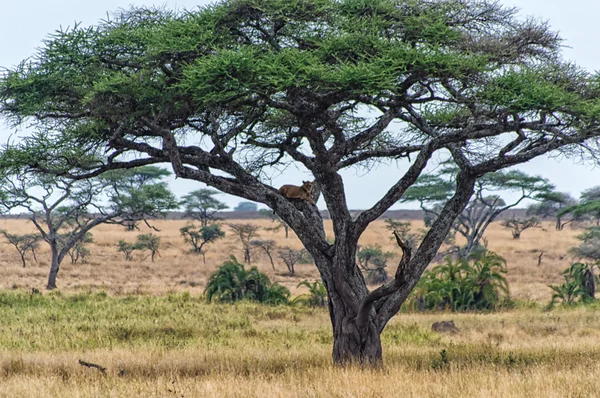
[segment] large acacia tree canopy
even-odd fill
[[[594,135],[600,113],[598,78],[560,60],[557,52],[561,41],[542,22],[516,20],[514,11],[492,1],[374,0],[333,1],[329,0],[235,0],[180,14],[158,9],[131,9],[93,27],[77,27],[52,34],[37,55],[3,74],[0,84],[0,109],[7,118],[17,123],[30,117],[41,133],[24,144],[28,151],[11,154],[26,164],[51,167],[66,166],[72,171],[94,159],[97,166],[117,162],[127,152],[142,153],[154,160],[167,160],[167,153],[153,150],[166,128],[200,147],[181,152],[196,159],[195,167],[202,165],[234,175],[236,171],[220,159],[219,151],[256,174],[264,167],[291,158],[311,166],[320,153],[329,152],[328,162],[341,168],[418,151],[433,139],[436,149],[467,139],[465,155],[480,161],[500,153],[507,163],[518,163],[518,155],[548,142],[581,144],[583,135]],[[375,111],[378,118],[360,116],[363,105]],[[514,145],[506,146],[507,137],[495,138],[503,133],[512,133]],[[386,129],[393,120],[406,122],[394,129]],[[312,148],[301,145],[307,137]]]

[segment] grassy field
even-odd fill
[[[101,293],[31,295],[23,292],[0,293],[0,397],[134,397],[210,397],[233,396],[256,397],[370,397],[403,396],[426,397],[453,396],[512,397],[593,397],[600,387],[600,380],[595,376],[600,369],[600,313],[595,307],[545,312],[536,307],[490,314],[401,314],[387,328],[383,336],[385,368],[378,370],[342,369],[331,366],[330,353],[332,341],[326,311],[294,307],[270,307],[247,303],[232,305],[207,305],[201,297],[183,293],[159,296],[139,295],[114,297]],[[441,335],[430,331],[431,322],[452,318],[461,331],[454,335]],[[79,359],[106,367],[106,373],[79,365]]]
[[[403,313],[394,318],[383,334],[385,366],[380,370],[342,369],[331,366],[332,341],[329,317],[325,310],[296,307],[270,307],[247,303],[232,305],[206,304],[201,295],[208,275],[232,253],[241,257],[240,244],[230,235],[210,249],[205,265],[199,257],[189,253],[178,232],[184,221],[158,221],[163,248],[155,264],[138,254],[134,261],[127,261],[115,250],[118,239],[134,240],[136,235],[114,226],[102,226],[96,230],[88,264],[64,264],[58,278],[59,291],[44,292],[48,266],[48,251],[42,244],[37,262],[21,267],[17,252],[3,241],[0,246],[0,397],[219,397],[223,396],[272,397],[585,397],[600,396],[600,379],[594,377],[600,370],[600,313],[598,305],[571,309],[542,310],[551,297],[547,284],[561,281],[560,271],[572,261],[565,251],[576,243],[577,230],[556,231],[546,224],[545,229],[527,230],[519,241],[512,240],[510,232],[495,224],[488,231],[489,246],[507,259],[512,297],[519,299],[516,309],[494,313]],[[267,259],[257,255],[255,264],[272,278],[301,294],[294,288],[300,280],[319,278],[314,265],[298,265],[296,277],[287,276],[281,263],[273,271]],[[375,223],[366,233],[361,245],[380,243],[387,250],[398,252],[382,222]],[[283,232],[260,232],[263,239],[274,239],[279,246],[301,247],[293,232],[287,240]],[[461,332],[452,336],[430,331],[432,322],[453,319]],[[34,230],[25,220],[0,220],[0,228],[22,233]],[[106,367],[106,373],[79,365],[79,359]],[[542,265],[536,266],[539,252],[544,252]],[[271,221],[254,221],[267,228]],[[33,287],[42,290],[41,294],[30,293]],[[398,260],[390,260],[390,272]]]

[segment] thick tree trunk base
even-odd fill
[[[380,336],[374,324],[370,323],[366,336],[362,338],[353,320],[352,321],[344,322],[344,326],[339,330],[334,330],[333,362],[337,365],[344,366],[379,367],[383,365],[382,356],[382,349]]]

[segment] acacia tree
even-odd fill
[[[102,178],[78,180],[41,173],[21,172],[12,167],[0,180],[0,190],[4,193],[0,205],[8,210],[18,209],[27,211],[42,240],[49,245],[51,252],[51,263],[47,286],[48,290],[56,288],[56,279],[63,259],[74,250],[79,250],[90,238],[89,231],[101,224],[122,224],[138,221],[157,213],[156,201],[146,196],[147,190],[142,194],[135,190],[129,190],[127,195],[112,190],[113,185]],[[126,200],[129,206],[118,206]],[[137,199],[126,199],[132,197]]]
[[[108,171],[101,176],[102,180],[106,182],[111,189],[110,199],[113,210],[122,214],[122,222],[130,232],[137,228],[138,221],[143,221],[150,229],[159,230],[147,222],[148,219],[165,218],[168,211],[177,209],[179,205],[174,195],[162,179],[171,175],[170,171],[154,166],[142,166],[134,169]]]
[[[35,261],[37,261],[35,251],[39,246],[39,242],[41,238],[38,234],[12,234],[5,230],[0,229],[0,234],[4,236],[9,243],[15,247],[19,254],[21,259],[23,268],[27,267],[26,266],[25,256],[28,251],[31,251]]]
[[[0,161],[85,179],[108,170],[169,162],[178,178],[200,181],[211,187],[269,207],[291,227],[313,257],[327,290],[334,339],[333,356],[335,362],[381,363],[382,353],[380,334],[399,309],[473,195],[478,178],[551,152],[582,156],[598,154],[600,88],[597,77],[560,58],[561,40],[546,24],[533,19],[519,20],[516,10],[490,0],[226,0],[208,7],[180,13],[153,9],[133,9],[122,12],[92,28],[77,27],[54,33],[33,58],[5,71],[0,81],[0,112],[16,125],[24,121],[38,128],[39,133],[6,149]],[[367,226],[403,197],[433,158],[448,154],[457,168],[452,191],[418,248],[411,251],[398,239],[405,254],[392,280],[370,292],[356,263],[357,242]],[[391,178],[389,190],[369,208],[353,218],[348,208],[341,171],[353,167],[367,167],[394,159],[408,161],[407,171]],[[305,201],[289,201],[268,184],[271,175],[293,164],[314,177],[333,223],[334,243],[327,241],[319,209]]]
[[[210,222],[218,220],[216,217],[216,212],[229,208],[226,204],[217,200],[214,196],[220,193],[219,192],[211,189],[200,189],[191,192],[183,197],[181,203],[185,209],[184,217],[188,217],[201,222],[202,227],[206,227]]]
[[[197,228],[192,223],[180,229],[180,233],[184,238],[184,242],[192,244],[194,254],[195,253],[202,254],[204,263],[206,263],[205,258],[206,249],[203,249],[205,245],[213,242],[224,237],[225,236],[225,232],[221,230],[220,225],[216,224],[212,224],[204,227]]]
[[[237,224],[228,224],[229,227],[235,235],[239,238],[242,245],[242,249],[244,254],[244,262],[251,264],[251,250],[252,246],[251,243],[252,239],[258,236],[259,227],[255,225],[247,223],[243,224],[235,223]]]
[[[553,191],[539,195],[538,196],[538,202],[530,205],[527,209],[527,216],[537,216],[541,218],[554,217],[556,218],[555,230],[562,230],[565,225],[573,220],[573,218],[571,218],[566,221],[563,220],[564,213],[562,211],[577,204],[577,200],[573,198],[570,194],[556,191]]]
[[[513,170],[509,171],[497,171],[489,173],[479,178],[476,182],[473,196],[464,209],[457,217],[452,229],[464,237],[468,243],[460,251],[461,255],[466,256],[479,246],[487,227],[502,213],[517,206],[525,199],[535,199],[551,191],[553,187],[546,179],[535,176],[530,176],[520,171]],[[452,167],[441,168],[437,174],[431,174],[420,177],[405,193],[401,200],[402,202],[418,201],[424,212],[432,215],[434,219],[440,216],[444,209],[444,205],[453,195],[455,191],[455,176],[459,169]],[[497,192],[517,192],[515,199],[509,203],[505,202]]]
[[[540,222],[538,218],[534,217],[524,218],[520,218],[512,217],[505,220],[501,223],[502,226],[510,230],[514,239],[520,239],[521,233],[525,230],[531,228],[535,228],[540,226]]]

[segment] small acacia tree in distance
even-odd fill
[[[537,176],[530,176],[520,171],[512,170],[508,171],[498,171],[486,174],[477,180],[473,197],[458,216],[452,226],[452,230],[466,238],[467,244],[458,252],[461,256],[465,257],[478,248],[486,230],[493,221],[502,213],[517,206],[525,199],[537,199],[553,190],[553,186],[544,178]],[[445,167],[435,174],[424,175],[417,180],[414,185],[407,189],[401,201],[406,202],[417,201],[423,210],[435,219],[441,215],[444,210],[444,205],[455,192],[455,179],[458,169],[454,167]],[[513,201],[508,203],[499,196],[498,192],[513,192],[517,194]]]
[[[200,189],[191,192],[188,194],[183,196],[181,204],[185,210],[184,217],[199,221],[204,228],[211,222],[217,221],[216,212],[227,209],[228,207],[225,203],[218,201],[214,196],[220,193],[219,192],[211,189]]]
[[[146,250],[150,251],[151,261],[154,262],[155,260],[155,256],[158,255],[160,256],[159,247],[160,249],[160,241],[161,241],[160,237],[151,233],[146,234],[141,234],[137,236],[136,246],[141,250]]]
[[[252,246],[250,243],[252,239],[258,236],[258,231],[260,228],[259,226],[247,223],[243,224],[235,223],[233,224],[228,224],[229,227],[235,235],[239,238],[242,245],[242,249],[244,254],[244,262],[250,264],[251,262],[251,252]]]
[[[295,276],[295,265],[302,260],[304,254],[303,250],[297,250],[286,246],[280,249],[278,253],[279,258],[283,261],[287,268],[290,275]]]
[[[0,167],[17,164],[82,179],[91,178],[107,170],[170,162],[176,177],[201,182],[215,189],[269,207],[287,223],[313,257],[328,292],[333,339],[333,360],[337,363],[381,364],[382,359],[381,332],[400,308],[474,194],[479,178],[549,153],[597,158],[600,129],[598,77],[561,58],[562,40],[547,24],[534,18],[520,19],[518,11],[493,0],[224,0],[210,6],[185,12],[139,8],[124,10],[92,28],[81,26],[55,32],[29,60],[3,71],[0,80],[0,114],[15,125],[25,123],[36,128],[35,134],[8,147],[0,157]],[[456,169],[449,193],[439,203],[438,215],[414,252],[401,245],[405,255],[392,280],[370,292],[356,263],[357,242],[368,226],[402,198],[429,166],[447,155]],[[390,173],[389,189],[369,208],[352,218],[342,175],[346,169],[393,161],[405,162],[406,172]],[[334,242],[328,242],[320,211],[306,201],[289,201],[270,185],[273,176],[287,166],[297,167],[315,179],[331,219]]]
[[[540,220],[536,217],[522,218],[512,217],[502,221],[501,225],[505,228],[510,229],[514,240],[515,239],[520,239],[521,233],[525,230],[531,228],[535,228],[540,227]]]
[[[109,184],[111,189],[110,198],[113,210],[122,213],[122,222],[128,231],[139,230],[137,223],[142,220],[151,229],[158,230],[145,220],[150,219],[165,218],[168,211],[177,210],[179,204],[163,179],[171,175],[170,171],[154,166],[143,166],[134,169],[110,171],[101,175],[101,179]]]
[[[11,245],[13,245],[18,252],[20,256],[22,263],[23,268],[27,267],[26,266],[25,256],[27,252],[31,252],[33,256],[35,261],[37,261],[35,251],[39,246],[39,242],[41,238],[39,234],[12,234],[5,230],[0,229],[0,234],[2,234]]]
[[[90,253],[90,249],[88,247],[89,244],[94,242],[92,232],[87,232],[82,239],[77,242],[67,253],[71,260],[72,264],[82,263],[82,264],[86,262],[88,257]],[[66,241],[70,235],[66,234],[61,238]]]
[[[206,245],[224,237],[225,233],[218,224],[213,224],[198,228],[192,224],[190,224],[180,229],[180,234],[184,237],[184,241],[192,245],[192,249],[194,253],[202,254],[204,263],[206,263],[205,256],[206,251],[204,247]]]
[[[274,240],[268,240],[256,239],[250,241],[250,245],[259,249],[260,249],[265,252],[265,253],[268,257],[272,266],[273,270],[275,270],[275,267],[272,255],[272,253],[275,249],[276,248],[276,244]]]

